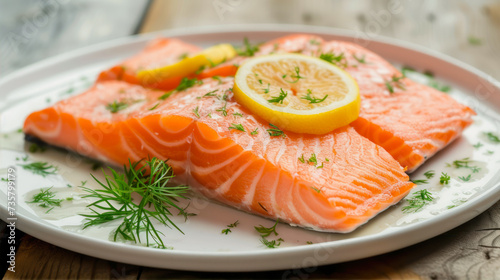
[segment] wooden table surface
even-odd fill
[[[67,42],[60,38],[51,42],[35,37],[20,45],[18,50],[5,55],[6,41],[0,44],[3,65],[1,69],[3,74],[50,55],[102,40],[133,33],[138,22],[142,22],[139,32],[149,32],[169,28],[206,25],[220,25],[240,23],[287,23],[329,26],[355,30],[369,37],[386,36],[413,42],[457,58],[489,74],[496,79],[500,78],[500,0],[462,1],[413,1],[377,0],[343,1],[229,0],[187,0],[182,1],[168,0],[162,1],[158,0],[151,3],[132,1],[123,2],[105,1],[104,8],[115,11],[117,19],[109,25],[112,31],[105,34],[97,30],[84,32],[97,32],[99,36],[79,41],[75,38]],[[247,273],[207,273],[156,269],[125,264],[90,257],[59,248],[18,231],[16,235],[19,245],[16,255],[16,273],[7,271],[3,279],[151,279],[174,278],[242,278],[247,279],[264,278],[305,279],[332,278],[353,279],[500,279],[500,231],[481,231],[483,228],[500,228],[500,202],[467,223],[432,239],[394,252],[361,260],[300,270]],[[42,35],[51,31],[53,21],[68,20],[68,12],[82,16],[70,6],[85,7],[80,13],[94,13],[102,8],[97,1],[75,1],[70,4],[60,0],[62,8],[38,31]],[[6,271],[7,229],[5,223],[1,222],[0,259],[1,267]],[[0,36],[5,39],[23,31],[6,28],[4,14],[14,10],[0,9]],[[137,15],[129,16],[130,22],[125,23],[121,19],[124,13],[132,14],[135,10]],[[72,26],[78,30],[91,23],[83,21]],[[149,9],[143,22],[141,9]],[[26,0],[26,6],[32,8],[34,2]],[[0,6],[5,7],[7,0],[0,0]],[[29,49],[36,49],[34,55]]]

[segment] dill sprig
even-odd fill
[[[434,177],[435,173],[435,172],[434,170],[430,170],[426,172],[425,171],[424,176],[428,179],[430,179]]]
[[[259,51],[259,47],[257,44],[253,45],[249,42],[248,38],[245,37],[244,40],[244,48],[238,49],[237,50],[238,55],[250,57],[255,55],[255,53]]]
[[[266,247],[274,249],[275,248],[281,245],[281,244],[284,240],[281,238],[276,239],[278,240],[268,240],[264,237],[261,237],[261,243],[265,245]]]
[[[471,174],[467,175],[469,176],[459,176],[458,178],[465,182],[466,182],[470,181],[471,177]]]
[[[183,233],[170,218],[173,214],[169,211],[171,207],[185,213],[185,209],[180,207],[176,204],[179,198],[185,198],[188,187],[184,185],[174,186],[168,186],[169,180],[174,177],[171,167],[164,161],[156,158],[152,158],[139,168],[141,162],[129,163],[129,167],[124,166],[125,171],[122,175],[110,167],[111,175],[105,175],[105,182],[101,182],[93,175],[94,180],[103,188],[95,190],[85,187],[81,188],[88,193],[84,198],[93,198],[97,200],[86,206],[94,213],[81,215],[87,218],[84,228],[109,222],[118,219],[124,219],[114,231],[112,240],[116,241],[120,238],[137,243],[141,243],[141,232],[145,232],[146,246],[152,245],[161,248],[166,248],[160,237],[163,233],[156,229],[152,222],[155,220],[169,227],[173,227]],[[132,193],[137,193],[141,198],[138,204],[134,203],[132,197]]]
[[[199,118],[200,118],[199,111],[199,106],[195,106],[197,107],[192,110],[194,115]]]
[[[111,103],[107,104],[105,108],[111,112],[112,113],[117,113],[117,112],[127,108],[129,105],[130,104],[121,101],[117,102],[116,100]]]
[[[304,79],[307,77],[302,77],[300,74],[300,69],[297,65],[294,69],[295,74],[289,76],[295,80],[289,81],[285,80],[286,82],[291,83],[297,83],[300,79]],[[284,80],[287,76],[285,73],[282,77]]]
[[[222,234],[226,234],[226,235],[231,232],[231,228],[234,228],[238,226],[239,224],[239,220],[237,220],[237,221],[231,224],[227,225],[227,228],[222,230],[221,232]]]
[[[268,83],[267,86],[267,88],[263,89],[264,93],[269,93],[270,89],[270,83]]]
[[[417,185],[428,184],[428,180],[412,180],[410,181]]]
[[[460,160],[456,160],[451,163],[452,164],[448,163],[445,165],[448,167],[454,167],[458,169],[461,168],[465,168],[470,169],[473,173],[477,173],[482,169],[479,167],[474,165],[470,165],[473,161],[467,157]]]
[[[20,166],[24,169],[30,171],[35,174],[45,177],[48,175],[51,175],[56,174],[58,168],[52,165],[47,162],[32,162],[34,163],[24,164],[17,164]]]
[[[266,100],[271,103],[276,103],[283,104],[284,99],[287,97],[288,93],[289,92],[285,92],[282,88],[280,88],[281,92],[280,90],[279,96],[271,96],[271,99]]]
[[[431,193],[425,189],[413,193],[413,194],[412,198],[408,199],[406,199],[409,204],[409,205],[402,208],[402,211],[406,213],[417,212],[421,210],[422,208],[434,199]]]
[[[276,226],[278,225],[279,221],[279,219],[278,219],[273,226],[268,228],[263,226],[264,225],[254,226],[254,227],[256,231],[260,233],[261,237],[267,237],[273,233],[274,233],[276,237],[278,234],[276,230]]]
[[[441,176],[440,177],[440,184],[448,184],[450,179],[452,178],[446,173],[442,172]]]
[[[360,57],[356,56],[356,54],[353,54],[353,58],[357,61],[362,64],[366,64],[367,63],[365,59],[365,54],[364,54]]]
[[[226,105],[227,107],[227,102],[225,102],[223,107],[222,107],[218,109],[215,110],[222,113],[221,114],[224,116],[227,116],[227,110]]]
[[[309,101],[309,104],[319,103],[324,101],[328,96],[329,95],[326,95],[322,98],[315,98],[311,96],[312,93],[310,89],[307,89],[307,95],[300,98]]]
[[[55,199],[55,193],[51,191],[52,187],[49,188],[44,190],[44,188],[40,189],[40,192],[32,196],[32,201],[28,201],[27,203],[38,203],[38,207],[39,206],[43,208],[51,208],[46,211],[46,213],[47,213],[52,210],[55,206],[61,207],[61,203],[64,199]]]
[[[238,130],[244,132],[245,132],[245,129],[242,124],[237,124],[231,123],[231,126],[228,127],[228,130],[235,129],[233,130]]]
[[[183,91],[198,84],[198,85],[203,83],[202,81],[197,79],[197,78],[190,79],[186,77],[183,77],[180,83],[176,88],[175,90],[178,91]]]
[[[267,129],[267,130],[270,136],[281,136],[286,137],[286,134],[276,126],[272,124],[268,124],[273,128]]]
[[[486,132],[484,133],[490,141],[496,143],[500,143],[500,137],[492,132]]]
[[[258,134],[258,128],[254,128],[256,129],[254,130],[249,134],[254,135]]]
[[[484,145],[480,142],[478,142],[472,146],[477,149],[478,149]]]
[[[328,52],[330,53],[324,53],[320,54],[319,58],[323,60],[343,68],[349,67],[348,66],[346,59],[346,58],[343,52],[337,55],[332,52]]]
[[[403,75],[399,77],[398,77],[394,75],[394,76],[391,77],[391,80],[385,82],[385,84],[387,88],[390,93],[394,93],[394,87],[396,87],[403,90],[406,90],[406,88],[404,84],[401,80],[405,78],[407,78]]]
[[[214,93],[218,91],[218,89],[215,90],[213,90],[208,92],[202,96],[196,98],[199,99],[203,98],[205,97],[209,97],[216,96],[218,95]]]

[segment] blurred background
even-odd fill
[[[415,43],[452,56],[500,79],[500,52],[500,0],[360,0],[356,1],[344,0],[181,0],[113,0],[0,0],[0,73],[0,77],[14,70],[42,59],[92,44],[134,34],[168,29],[215,25],[282,23],[327,26],[346,29],[371,39],[381,36],[391,37]]]

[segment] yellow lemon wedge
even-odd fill
[[[324,134],[346,125],[358,118],[360,107],[360,98],[358,84],[347,72],[332,64],[318,58],[297,54],[273,54],[250,59],[240,66],[235,76],[235,84],[233,90],[235,98],[238,102],[260,117],[282,129],[298,133]]]
[[[232,45],[228,44],[219,44],[206,49],[192,56],[187,57],[173,64],[158,68],[143,70],[137,73],[137,78],[144,83],[149,84],[161,81],[173,77],[184,77],[194,73],[203,67],[216,65],[236,56],[237,54]]]

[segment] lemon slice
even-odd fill
[[[352,122],[359,116],[360,98],[358,86],[354,79],[346,72],[338,67],[321,59],[297,54],[276,54],[257,57],[248,60],[240,66],[235,76],[234,95],[236,100],[255,114],[275,125],[281,129],[299,133],[320,134],[327,133]]]
[[[142,83],[150,84],[164,80],[173,77],[184,77],[194,73],[202,67],[209,66],[221,63],[236,56],[237,54],[234,48],[229,44],[219,44],[206,49],[192,56],[188,57],[173,64],[158,68],[139,71],[137,77]]]

